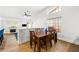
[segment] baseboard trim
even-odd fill
[[[58,40],[61,40],[67,42],[72,44],[79,45],[79,44],[75,43],[76,42],[71,42],[69,41],[64,38],[58,38]],[[64,39],[65,40],[63,40],[63,39]]]

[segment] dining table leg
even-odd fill
[[[32,39],[30,39],[30,46],[32,49]]]
[[[40,44],[40,39],[38,37],[37,47],[39,53],[41,51]]]
[[[57,33],[53,33],[55,34],[54,38],[55,36],[54,41],[55,45],[57,42]]]

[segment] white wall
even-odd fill
[[[0,25],[5,28],[5,32],[9,32],[9,30],[11,26],[15,26],[16,28],[21,27],[23,23],[26,23],[26,20],[24,19],[13,18],[7,17],[2,17],[0,20]]]
[[[63,40],[73,43],[78,44],[79,46],[79,7],[73,6],[75,7],[71,6],[73,7],[67,6],[69,7],[64,6],[66,7],[62,7],[61,17],[62,15],[61,21],[62,19],[61,26],[61,33],[59,33],[58,37],[62,39]]]
[[[32,18],[32,28],[43,28],[47,26],[46,23],[47,25],[46,21],[47,23],[47,15],[46,11],[48,9],[43,10],[45,11],[42,11],[36,15],[36,16]]]

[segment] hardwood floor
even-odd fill
[[[4,40],[5,38],[5,43],[4,41],[5,45],[4,43],[4,48],[0,49],[0,52],[33,52],[33,48],[30,48],[30,46],[29,42],[19,45],[18,44],[16,41],[16,39],[14,35],[5,35]],[[57,44],[55,46],[54,44],[52,48],[48,47],[47,53],[48,52],[78,52],[79,50],[79,45],[75,45],[64,41],[58,40]],[[42,49],[42,52],[46,52],[46,50],[44,49]],[[53,41],[52,40],[52,42],[53,42]]]

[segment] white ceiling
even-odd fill
[[[11,17],[20,18],[24,17],[24,12],[28,10],[30,10],[33,17],[34,14],[35,15],[36,15],[42,11],[43,11],[47,8],[49,7],[47,6],[0,6],[0,16],[3,17]]]

